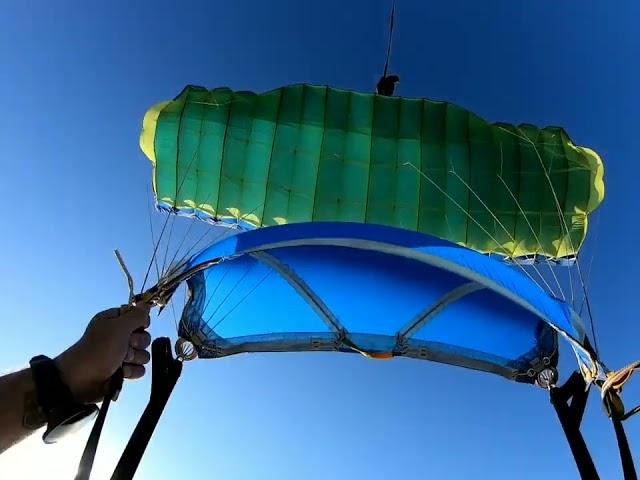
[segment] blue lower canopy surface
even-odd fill
[[[434,361],[491,372],[516,381],[532,383],[538,372],[549,365],[556,365],[558,331],[579,344],[584,340],[584,330],[578,318],[566,304],[550,296],[534,282],[513,268],[487,256],[433,237],[398,229],[367,224],[313,222],[269,227],[243,232],[215,243],[190,259],[184,271],[213,260],[219,260],[216,264],[191,276],[188,281],[189,298],[181,319],[179,335],[193,343],[200,358],[211,358],[246,352],[317,351],[359,352],[374,357],[401,356]]]

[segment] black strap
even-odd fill
[[[564,385],[560,387],[555,387],[550,390],[550,399],[557,413],[566,436],[582,480],[598,480],[599,476],[580,430],[580,426],[586,405],[588,393],[587,386],[580,372],[574,372]],[[618,446],[622,467],[624,480],[638,480],[636,471],[627,437],[622,422],[631,415],[625,413],[621,399],[616,392],[610,391],[605,395],[604,402],[606,410],[612,421]]]
[[[110,404],[115,398],[122,387],[123,381],[123,371],[121,367],[110,379],[109,386],[98,415],[93,426],[81,458],[75,480],[89,480],[103,426]]]
[[[637,475],[631,452],[625,431],[621,419],[617,418],[612,418],[612,422],[614,427],[620,455],[623,472],[625,480],[637,480]]]
[[[111,478],[113,480],[129,480],[133,478],[142,457],[167,402],[182,371],[182,362],[173,358],[169,339],[165,337],[155,339],[152,345],[152,378],[150,399],[117,465]]]
[[[605,408],[612,421],[616,436],[623,473],[624,480],[637,480],[636,470],[627,437],[622,423],[625,419],[630,417],[635,409],[628,413],[625,413],[625,407],[617,391],[609,389],[605,395],[604,402]]]
[[[73,396],[69,388],[62,379],[59,371],[54,361],[48,357],[43,355],[38,355],[30,360],[31,375],[36,386],[37,398],[38,403],[44,411],[46,415],[50,415],[50,413],[61,405],[74,404]]]
[[[550,389],[550,400],[556,411],[571,450],[582,480],[599,480],[599,476],[580,430],[580,426],[586,405],[588,390],[582,376],[579,372],[574,372],[564,385],[560,387],[554,387]]]
[[[382,75],[377,84],[376,90],[377,94],[385,96],[392,96],[395,89],[395,84],[401,79],[396,75],[388,75],[388,71],[389,67],[393,41],[393,37],[395,25],[395,20],[396,0],[392,0],[392,2],[389,20],[389,29],[387,47],[385,62]]]
[[[387,48],[386,57],[383,72],[383,77],[386,77],[388,73],[388,70],[392,48],[394,30],[395,26],[395,20],[396,0],[392,0],[392,2],[389,20],[389,28]]]

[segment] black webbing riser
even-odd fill
[[[555,387],[550,390],[550,399],[556,411],[574,458],[582,480],[599,480],[599,476],[580,430],[580,426],[586,406],[588,391],[586,383],[579,372],[574,372],[564,385],[560,387]],[[616,392],[609,394],[613,396],[605,396],[605,406],[611,419],[616,436],[621,462],[624,480],[638,480],[633,459],[626,434],[622,423],[624,416],[624,407]]]
[[[582,480],[599,480],[600,478],[581,432],[580,431],[580,426],[587,400],[588,392],[585,388],[580,389],[580,382],[584,386],[584,382],[581,376],[578,379],[575,372],[566,383],[561,387],[555,387],[550,390],[550,396],[551,402],[555,409],[568,442]],[[567,404],[571,398],[571,405]]]
[[[81,458],[75,480],[89,480],[102,431],[106,417],[110,404],[115,398],[122,387],[123,381],[123,371],[121,367],[112,377],[110,380],[108,389],[97,417],[91,431]]]
[[[182,370],[182,362],[173,358],[169,339],[164,336],[155,340],[152,345],[152,376],[150,400],[141,417],[112,475],[111,480],[129,480],[133,479],[142,457]]]
[[[633,459],[627,437],[621,419],[614,414],[611,418],[616,436],[620,457],[623,472],[624,480],[637,480],[637,475]]]

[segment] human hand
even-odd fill
[[[55,360],[64,381],[68,385],[77,401],[84,402],[94,402],[102,400],[106,392],[109,379],[122,366],[124,378],[133,379],[141,378],[145,373],[145,365],[150,361],[150,355],[147,349],[152,341],[149,333],[143,330],[149,327],[149,315],[150,305],[138,304],[134,306],[128,305],[103,311],[94,316],[80,340],[60,355]]]

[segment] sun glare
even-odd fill
[[[88,435],[88,430],[81,435],[75,435],[57,444],[47,445],[42,442],[40,437],[41,433],[36,434],[0,455],[0,478],[6,480],[49,479],[53,480],[62,479],[66,480],[74,478],[77,471],[78,464]],[[100,443],[92,474],[92,479],[108,479],[117,460],[117,455],[107,438],[102,438]]]

